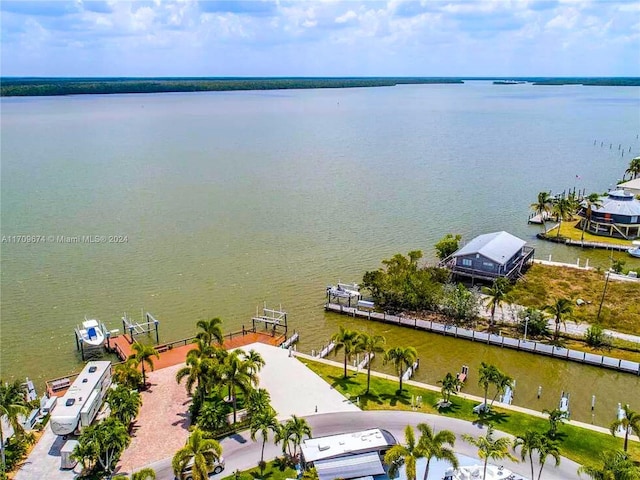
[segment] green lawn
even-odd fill
[[[577,227],[580,221],[564,221],[560,227],[560,237],[568,238],[573,240],[582,241],[582,230]],[[622,245],[632,246],[632,242],[621,238],[614,238],[606,236],[595,235],[585,231],[584,234],[584,241]],[[548,231],[548,235],[553,238],[558,232],[556,228]]]
[[[279,460],[268,462],[263,475],[257,467],[244,472],[239,473],[231,472],[232,473],[221,480],[252,480],[256,479],[271,480],[285,480],[288,478],[298,478],[295,469],[282,465]]]
[[[403,386],[402,396],[397,394],[398,383],[385,379],[372,376],[370,395],[364,395],[366,388],[366,372],[357,374],[351,372],[345,380],[342,376],[343,369],[321,363],[305,360],[304,363],[342,394],[349,395],[352,400],[359,396],[360,406],[363,410],[412,410],[411,403],[412,396],[421,395],[423,400],[421,412],[441,415],[469,421],[477,421],[480,417],[471,410],[478,403],[457,397],[452,397],[453,407],[439,411],[434,406],[441,397],[440,393],[411,386]],[[596,464],[601,451],[622,449],[622,440],[612,436],[564,424],[560,429],[562,440],[561,451],[562,455],[581,464]],[[548,424],[546,419],[499,408],[494,406],[492,414],[487,417],[487,421],[494,424],[498,429],[516,436],[528,429],[534,429],[543,432],[547,430]],[[640,461],[640,444],[630,441],[629,452],[635,460]]]

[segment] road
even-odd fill
[[[458,453],[471,457],[477,457],[477,449],[460,439],[462,434],[481,436],[486,433],[486,429],[466,421],[416,412],[396,411],[365,411],[363,412],[351,412],[331,413],[309,416],[307,420],[315,437],[374,428],[386,429],[394,435],[400,443],[404,441],[404,430],[407,424],[414,426],[418,423],[427,423],[437,430],[447,429],[453,431],[458,437],[454,450]],[[231,474],[237,470],[243,471],[255,467],[260,459],[260,442],[250,441],[248,431],[222,440],[223,454],[226,461],[225,471],[210,478],[218,479]],[[563,457],[559,467],[555,467],[551,458],[545,466],[542,478],[546,480],[568,480],[581,478],[577,475],[578,464]],[[156,471],[158,480],[169,480],[174,478],[171,468],[171,458],[148,465]],[[524,476],[531,475],[528,463],[514,463],[505,459],[498,462],[514,472]],[[265,459],[270,460],[281,454],[281,448],[269,441],[265,448]],[[506,436],[501,432],[496,432],[496,436]]]

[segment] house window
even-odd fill
[[[470,267],[474,264],[473,263],[471,259],[463,258],[462,261],[462,266],[469,267]]]
[[[490,268],[494,268],[494,264],[491,262],[489,262],[483,261],[483,266],[486,267]]]
[[[638,216],[634,216],[632,217],[631,218],[631,222],[629,222],[633,224],[638,223]]]

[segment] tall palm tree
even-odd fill
[[[578,470],[579,475],[585,474],[594,480],[636,480],[640,479],[640,470],[625,452],[619,451],[601,452],[600,458],[604,465],[600,468],[589,466],[581,466]]]
[[[263,357],[256,351],[252,349],[249,353],[244,355],[244,359],[248,362],[248,367],[252,373],[258,373],[262,368],[265,364]]]
[[[634,157],[630,162],[629,166],[625,171],[625,175],[628,173],[631,177],[631,179],[634,179],[640,176],[640,157]]]
[[[143,381],[143,385],[146,385],[146,380],[145,365],[147,365],[152,372],[154,369],[154,365],[152,357],[160,358],[159,354],[153,346],[141,344],[140,342],[135,342],[131,347],[134,353],[130,355],[129,359],[135,360],[136,365],[141,365]]]
[[[407,480],[416,480],[416,465],[417,459],[423,457],[423,453],[416,441],[413,429],[409,424],[405,429],[405,445],[399,443],[391,447],[386,453],[384,457],[384,461],[389,467],[389,477],[395,477],[401,464],[404,463],[405,467]]]
[[[423,479],[427,480],[429,474],[430,462],[432,458],[442,461],[443,460],[451,464],[454,469],[459,467],[458,460],[453,450],[456,438],[455,434],[448,430],[441,430],[436,434],[428,424],[420,423],[416,426],[421,435],[418,441],[418,447],[422,457],[426,458],[426,467]],[[445,445],[450,445],[451,449]]]
[[[545,220],[549,217],[547,216],[551,213],[552,207],[552,199],[549,192],[538,192],[537,202],[531,204],[530,208],[531,207],[536,214],[540,215],[545,235],[547,231]]]
[[[229,395],[232,401],[233,409],[233,423],[235,424],[237,420],[237,392],[239,391],[246,395],[252,390],[254,385],[257,384],[257,375],[250,370],[249,363],[243,357],[243,352],[240,350],[234,350],[228,354],[222,366],[222,373],[221,384],[228,388]]]
[[[566,321],[571,315],[573,311],[573,306],[572,301],[566,298],[557,299],[553,304],[543,306],[543,310],[551,313],[554,317],[555,323],[554,342],[557,342],[559,337],[561,323],[566,326]]]
[[[531,479],[533,480],[535,476],[534,471],[533,452],[538,450],[541,442],[542,433],[532,430],[526,430],[523,434],[516,436],[513,446],[514,451],[519,447],[521,447],[521,458],[523,462],[528,455],[528,457],[531,469]]]
[[[22,428],[18,420],[19,415],[28,415],[28,408],[23,388],[18,380],[12,383],[5,383],[0,380],[0,419],[5,416],[14,429],[16,433],[22,432]],[[6,462],[4,446],[5,442],[2,428],[0,428],[0,438],[1,464],[2,472],[6,471]]]
[[[623,428],[625,433],[624,442],[624,452],[627,452],[629,434],[631,431],[640,437],[640,413],[631,410],[628,404],[624,406],[624,417],[613,422],[610,426],[611,433],[615,436],[615,432],[619,427]]]
[[[548,456],[552,456],[555,462],[556,467],[560,465],[561,458],[560,454],[559,443],[551,437],[542,435],[540,438],[540,442],[537,448],[539,454],[538,457],[540,468],[538,475],[538,480],[540,480],[545,463]]]
[[[294,459],[297,455],[297,449],[301,444],[305,436],[311,438],[312,433],[311,428],[305,419],[292,414],[292,417],[285,422],[276,433],[276,444],[282,441],[282,452],[287,454]]]
[[[359,333],[358,337],[359,349],[364,355],[369,355],[371,356],[377,353],[384,353],[385,349],[384,348],[386,341],[384,337],[379,335],[370,335],[366,333]],[[367,365],[367,386],[365,394],[368,394],[370,390],[370,376],[372,360],[371,358]]]
[[[223,336],[221,327],[222,321],[221,319],[216,317],[209,320],[199,320],[196,324],[197,328],[200,328],[201,330],[197,335],[197,337],[202,339],[206,343],[212,347],[215,343],[222,346],[223,340]]]
[[[79,437],[79,446],[83,445],[78,451],[74,450],[78,459],[79,453],[83,451],[92,456],[92,461],[97,460],[104,471],[108,474],[112,472],[115,461],[128,444],[130,440],[127,429],[124,424],[114,417],[110,417],[99,423],[86,428]]]
[[[208,381],[214,369],[214,361],[210,358],[201,356],[201,351],[194,349],[188,352],[186,359],[186,365],[176,372],[176,382],[180,384],[182,380],[186,378],[185,386],[189,394],[193,394],[194,389],[200,400],[202,402],[208,392]]]
[[[280,425],[276,418],[276,412],[271,408],[264,410],[251,418],[250,431],[251,438],[254,442],[258,433],[260,433],[262,437],[262,442],[260,464],[262,470],[264,463],[264,450],[266,442],[267,441],[269,432],[273,432],[275,435],[279,431]]]
[[[563,197],[556,200],[553,205],[552,212],[556,218],[559,223],[556,237],[559,238],[561,226],[563,221],[570,220],[573,216],[574,209],[573,202],[568,198]]]
[[[513,387],[513,382],[514,382],[513,378],[499,370],[498,371],[493,383],[496,387],[496,392],[493,397],[490,406],[492,406],[496,399],[498,395],[505,393],[507,387]]]
[[[340,349],[344,349],[344,378],[347,378],[347,364],[353,354],[357,353],[359,348],[358,339],[358,332],[344,328],[343,326],[340,326],[339,332],[336,332],[331,338],[335,345],[335,353],[337,354]]]
[[[484,407],[483,411],[488,411],[489,407],[487,402],[488,396],[488,389],[491,384],[495,384],[498,380],[501,373],[497,367],[491,364],[488,364],[482,361],[479,371],[478,384],[483,388],[484,394]]]
[[[486,300],[486,307],[490,308],[491,315],[490,322],[490,327],[493,329],[496,309],[499,308],[506,299],[511,288],[511,285],[508,279],[502,277],[495,279],[491,287],[484,287],[481,292],[488,296]]]
[[[136,390],[132,390],[125,386],[119,385],[117,388],[109,390],[106,397],[106,401],[107,401],[111,410],[111,415],[121,421],[125,426],[129,426],[132,420],[138,415],[142,402],[142,397]]]
[[[448,372],[442,380],[437,381],[437,383],[442,385],[441,390],[443,400],[446,404],[450,404],[450,398],[452,394],[456,394],[461,387],[462,383],[458,377],[449,372]]]
[[[399,393],[402,394],[402,377],[404,372],[404,368],[407,368],[413,365],[417,358],[417,350],[413,347],[393,347],[386,351],[384,358],[384,363],[393,362],[395,371],[398,376],[399,382]]]
[[[511,439],[504,437],[497,439],[493,439],[493,426],[489,424],[486,435],[477,438],[467,434],[463,434],[463,439],[478,448],[478,457],[484,461],[483,470],[483,480],[486,478],[486,474],[487,464],[489,459],[499,460],[505,458],[515,461],[518,461],[509,452],[509,448],[511,444]]]
[[[119,385],[122,385],[132,389],[138,389],[142,383],[142,374],[136,367],[136,362],[134,358],[129,358],[124,362],[114,366],[113,371],[113,382]]]
[[[584,216],[585,217],[582,224],[582,230],[581,241],[584,241],[585,230],[591,222],[592,212],[593,214],[593,209],[597,209],[602,207],[602,203],[599,194],[595,193],[592,193],[585,198],[584,197],[582,208],[583,208]]]
[[[219,461],[222,455],[222,448],[216,440],[208,439],[204,438],[203,433],[197,426],[192,432],[187,441],[186,445],[175,454],[172,461],[172,468],[175,475],[178,479],[184,479],[184,469],[190,464],[192,464],[192,474],[193,480],[208,480],[209,473],[213,468],[214,464]]]

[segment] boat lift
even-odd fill
[[[159,333],[158,331],[159,321],[152,316],[149,312],[144,313],[143,317],[144,321],[139,323],[134,321],[129,318],[126,311],[122,317],[123,331],[125,335],[129,334],[129,340],[132,345],[135,341],[135,336],[145,333],[149,335],[154,331],[155,331],[156,344],[159,343]]]
[[[347,284],[338,282],[337,285],[330,285],[326,287],[326,292],[329,302],[331,302],[333,298],[339,302],[341,298],[346,298],[348,302],[348,306],[351,307],[351,300],[354,298],[359,300],[362,296],[360,292],[360,287],[357,283]]]
[[[272,335],[275,336],[277,329],[280,328],[284,330],[283,332],[286,337],[288,328],[287,321],[287,313],[283,311],[280,305],[280,310],[268,309],[265,301],[262,311],[262,315],[259,314],[259,308],[256,306],[256,316],[252,318],[253,331],[256,332],[256,323],[262,323],[265,325],[265,329],[271,326],[272,330]]]

